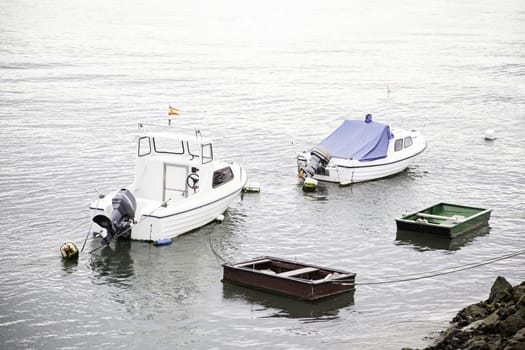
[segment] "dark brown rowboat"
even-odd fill
[[[354,290],[355,277],[355,273],[293,261],[268,256],[265,256],[234,264],[223,264],[223,281],[229,282],[252,288],[263,290],[288,296],[304,300],[316,300],[327,297]]]

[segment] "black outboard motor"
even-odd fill
[[[102,240],[102,244],[108,244],[116,234],[125,238],[129,238],[131,231],[131,225],[134,221],[136,206],[136,200],[131,191],[122,188],[114,197],[112,200],[112,204],[113,210],[109,218],[102,214],[93,217],[93,221],[101,227],[106,229],[107,235]]]
[[[322,146],[316,146],[311,152],[311,156],[310,160],[306,166],[300,169],[299,173],[299,177],[305,178],[314,176],[316,172],[319,173],[324,173],[324,169],[330,161],[331,157],[330,153]]]

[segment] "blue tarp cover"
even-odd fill
[[[357,159],[361,161],[370,161],[387,157],[388,143],[391,136],[390,128],[388,125],[371,121],[370,122],[354,120],[345,120],[342,124],[319,144],[325,147],[333,157],[349,159]]]

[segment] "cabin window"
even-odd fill
[[[404,142],[404,148],[406,148],[412,145],[413,143],[413,141],[411,137],[409,136],[407,137],[405,137]]]
[[[394,149],[395,151],[399,151],[403,149],[403,139],[397,139],[396,141],[395,139]]]
[[[211,162],[213,159],[213,155],[212,144],[210,143],[206,144],[203,144],[202,147],[202,163],[205,164]]]
[[[191,144],[187,140],[186,144],[186,148],[187,146],[188,153],[191,157],[191,159],[194,159],[196,157],[200,157],[199,153],[198,152],[199,147],[198,144],[193,143]]]
[[[182,141],[165,138],[153,138],[153,144],[155,152],[160,153],[184,154],[184,145]]]
[[[138,142],[138,156],[140,157],[145,156],[151,153],[151,147],[150,138],[148,137],[141,137]]]
[[[233,170],[229,167],[225,167],[214,172],[213,177],[213,182],[212,187],[215,188],[224,184],[230,181],[234,178]]]

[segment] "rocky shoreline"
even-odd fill
[[[439,336],[435,343],[423,350],[525,350],[525,281],[513,287],[504,277],[497,277],[491,289],[489,298],[485,301],[470,305],[461,310],[453,319],[450,327]],[[401,350],[413,350],[408,347]]]

